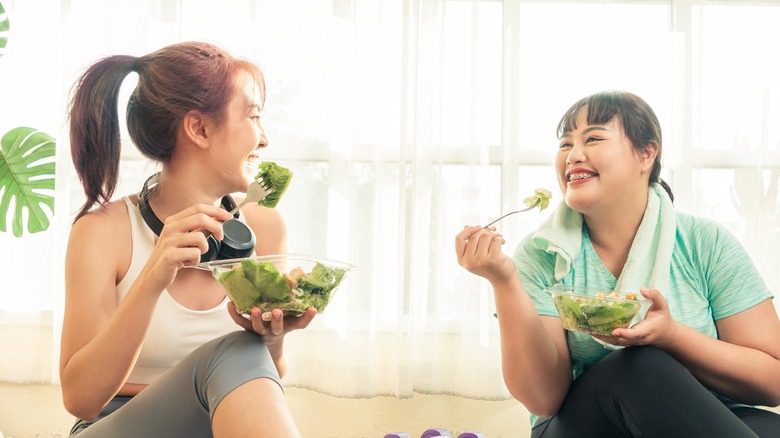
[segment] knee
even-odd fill
[[[220,379],[224,378],[231,379],[237,376],[245,376],[268,377],[278,381],[279,377],[277,369],[268,349],[261,336],[251,332],[243,331],[236,331],[218,338],[211,342],[211,348],[206,349],[199,359],[199,368],[207,370],[209,375],[213,374]]]
[[[658,364],[669,364],[678,362],[674,358],[664,351],[654,346],[637,346],[635,347],[629,347],[617,350],[609,355],[610,360],[625,364],[633,368],[642,368],[654,366]]]
[[[639,346],[637,347],[631,347],[622,349],[615,352],[620,361],[624,362],[633,369],[647,371],[656,370],[660,368],[665,369],[674,369],[685,370],[685,368],[674,358],[665,351],[653,346]]]
[[[256,354],[265,355],[268,351],[262,337],[253,332],[243,330],[239,330],[227,334],[216,340],[215,350],[219,355],[229,354],[233,352],[239,352],[244,353],[248,351],[254,351]]]
[[[253,332],[245,330],[237,330],[229,333],[220,338],[224,341],[222,342],[242,344],[247,343],[252,344],[263,343],[261,336]]]
[[[210,368],[219,364],[227,360],[232,361],[234,357],[238,360],[252,362],[256,360],[266,361],[270,359],[270,354],[262,338],[258,335],[254,333],[242,330],[237,330],[221,336],[210,341],[196,349],[191,355],[200,366]]]
[[[646,385],[651,386],[656,385],[661,381],[673,381],[691,376],[688,370],[668,353],[656,347],[650,346],[642,346],[638,347],[631,347],[617,350],[606,357],[602,360],[603,364],[602,372],[609,376],[610,381],[633,387]]]

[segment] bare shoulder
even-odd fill
[[[68,257],[87,261],[91,264],[97,264],[107,268],[109,263],[113,265],[117,273],[125,260],[129,263],[131,231],[126,204],[121,200],[116,200],[105,205],[94,209],[78,219],[71,228],[68,245]]]
[[[278,210],[257,205],[258,204],[247,204],[242,210],[247,223],[253,230],[257,238],[256,253],[260,255],[265,254],[276,254],[286,252],[286,226],[282,215]]]
[[[92,234],[101,234],[105,233],[114,234],[119,231],[116,227],[125,228],[129,231],[129,221],[126,204],[121,200],[115,200],[103,206],[92,209],[73,224],[71,234],[76,233],[81,234],[85,233]]]

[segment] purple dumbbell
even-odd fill
[[[426,438],[439,437],[452,438],[452,434],[448,430],[439,428],[434,428],[425,430],[420,438]]]
[[[407,433],[401,432],[391,432],[393,433],[388,433],[384,435],[384,438],[412,438]]]
[[[464,432],[457,436],[459,437],[456,438],[486,438],[488,437],[484,434],[480,432]]]

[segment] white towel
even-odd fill
[[[665,190],[658,184],[652,184],[649,189],[648,202],[643,218],[633,242],[627,260],[619,278],[615,290],[636,291],[641,287],[654,288],[664,293],[668,288],[671,257],[675,241],[676,225],[676,218],[671,200]],[[572,261],[580,251],[582,238],[582,215],[568,207],[563,200],[559,207],[539,228],[532,238],[537,247],[556,256],[555,269],[555,278],[558,282],[569,273]]]

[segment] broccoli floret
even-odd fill
[[[329,267],[317,262],[309,274],[296,279],[297,283],[296,287],[302,294],[302,299],[310,306],[316,308],[318,312],[322,311],[327,304],[330,298],[331,292],[338,286],[346,271],[342,269]]]
[[[322,295],[330,291],[338,285],[344,275],[345,270],[326,266],[318,262],[309,274],[303,277],[297,279],[298,284],[297,288],[305,293]]]

